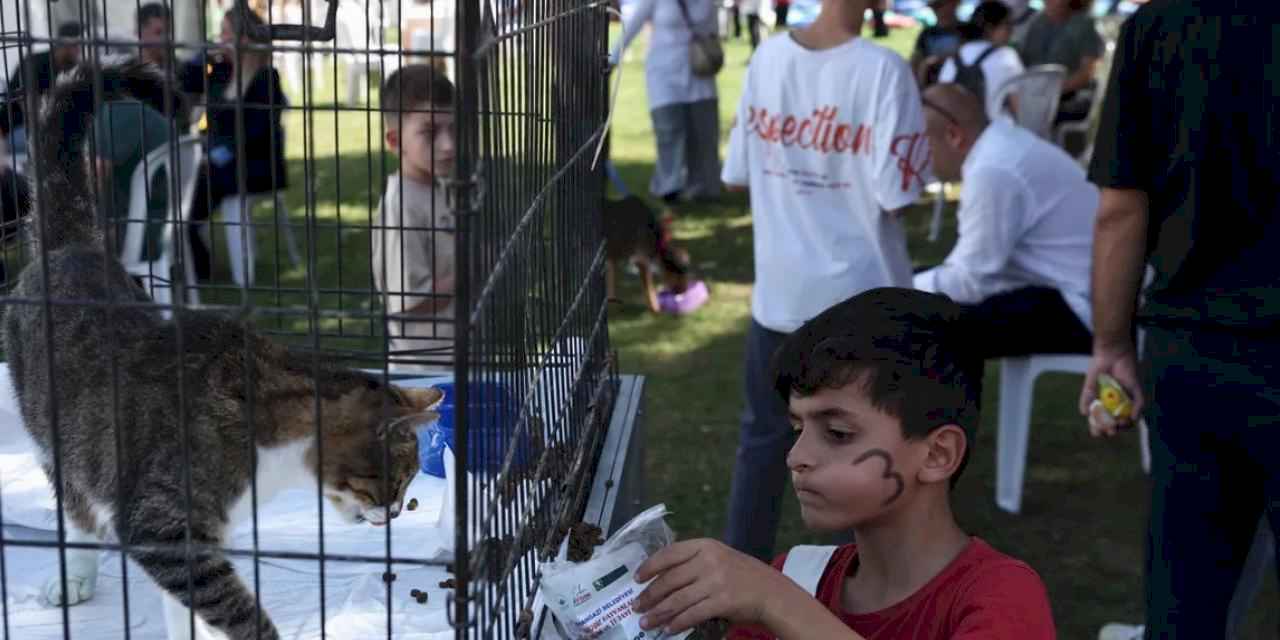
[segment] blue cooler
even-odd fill
[[[468,388],[468,469],[474,473],[479,469],[495,475],[500,471],[513,435],[515,418],[519,405],[502,382],[472,381]],[[436,410],[441,415],[437,422],[423,431],[419,441],[419,454],[422,472],[440,478],[447,476],[442,456],[445,447],[455,448],[454,416],[456,411],[454,381],[432,385],[444,391],[444,399]],[[512,467],[520,468],[526,465],[530,456],[528,431],[520,434]]]

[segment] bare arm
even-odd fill
[[[1115,436],[1123,426],[1134,424],[1139,420],[1145,401],[1138,365],[1137,348],[1131,335],[1134,312],[1144,269],[1145,239],[1148,221],[1148,201],[1145,192],[1129,189],[1103,188],[1095,226],[1092,274],[1091,278],[1094,333],[1093,355],[1080,396],[1079,412],[1088,418],[1090,433],[1094,436]],[[1101,373],[1107,373],[1114,377],[1133,399],[1130,415],[1119,420],[1105,418],[1091,409],[1097,395],[1097,382]]]
[[[1076,71],[1065,79],[1062,89],[1062,93],[1068,93],[1082,89],[1087,87],[1094,77],[1099,60],[1097,57],[1084,57]]]
[[[437,281],[432,293],[435,294],[423,301],[406,309],[403,313],[406,315],[435,316],[446,309],[454,301],[454,277],[450,277]]]
[[[1131,344],[1132,321],[1144,268],[1144,260],[1148,215],[1148,201],[1145,193],[1139,190],[1106,188],[1102,190],[1100,204],[1095,226],[1091,283],[1095,346],[1111,349]]]

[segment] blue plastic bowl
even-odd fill
[[[481,470],[494,474],[500,470],[511,442],[518,404],[503,384],[495,382],[473,382],[468,385],[468,470],[474,472]],[[435,384],[446,395],[437,410],[441,418],[433,425],[423,431],[419,441],[419,454],[422,471],[431,476],[446,478],[443,453],[446,446],[456,450],[454,419],[456,413],[454,382]],[[523,432],[518,440],[513,466],[521,468],[528,463],[530,446],[527,432]]]

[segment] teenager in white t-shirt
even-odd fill
[[[957,82],[958,69],[956,58],[964,65],[979,65],[985,86],[983,98],[989,115],[994,116],[1004,105],[995,105],[995,97],[1001,86],[1010,79],[1023,73],[1025,69],[1020,57],[1012,47],[1008,46],[1013,30],[1013,14],[1007,5],[1000,0],[986,0],[975,9],[968,22],[960,26],[961,36],[965,41],[954,55],[945,61],[939,73],[939,83]],[[1011,95],[1009,107],[1017,109]]]
[[[915,202],[928,180],[929,153],[919,92],[908,63],[896,53],[858,37],[869,0],[827,0],[812,26],[767,39],[751,57],[722,175],[727,186],[749,188],[754,227],[755,278],[745,364],[746,401],[731,496],[727,543],[764,561],[771,561],[791,432],[785,411],[767,375],[770,356],[785,336],[827,308],[868,289],[885,286],[911,287],[912,270],[899,210]]]

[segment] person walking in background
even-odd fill
[[[903,57],[860,36],[869,0],[825,0],[814,24],[765,40],[749,64],[729,144],[723,179],[730,188],[748,188],[753,223],[755,277],[744,367],[745,401],[733,474],[726,538],[728,545],[765,562],[772,560],[787,469],[785,459],[792,435],[785,404],[772,389],[768,371],[770,359],[787,335],[828,307],[868,289],[884,286],[911,287],[912,268],[899,211],[915,202],[927,181],[929,150],[918,87]]]
[[[760,41],[762,25],[760,14],[762,6],[762,3],[767,0],[742,0],[743,12],[746,17],[746,22],[749,38],[753,52],[757,49]]]
[[[774,0],[775,25],[775,29],[781,30],[787,28],[787,21],[791,0]]]
[[[1260,517],[1280,528],[1280,469],[1274,458],[1280,447],[1280,230],[1280,127],[1280,88],[1273,67],[1258,64],[1280,58],[1274,27],[1280,20],[1280,4],[1235,0],[1168,0],[1143,6],[1122,26],[1089,174],[1102,191],[1095,233],[1092,284],[1095,335],[1092,360],[1079,401],[1093,436],[1109,436],[1145,417],[1150,433],[1152,483],[1145,572],[1146,639],[1223,638],[1230,605],[1254,540]],[[1131,417],[1112,420],[1091,410],[1100,373],[1112,375],[1133,397]],[[1154,273],[1140,308],[1135,308],[1147,263]],[[1145,329],[1144,352],[1140,363],[1133,328],[1135,322]]]
[[[695,74],[690,62],[689,50],[695,34],[711,34],[715,28],[715,0],[638,0],[637,6],[624,25],[623,34],[610,56],[610,62],[616,66],[623,52],[647,24],[653,24],[645,65],[648,102],[656,142],[657,160],[649,191],[669,205],[681,200],[710,199],[720,196],[719,122],[717,89],[714,76],[702,76]]]
[[[883,38],[889,36],[889,29],[885,19],[885,14],[889,8],[889,0],[873,0],[872,4],[873,26],[873,35],[877,38]]]

